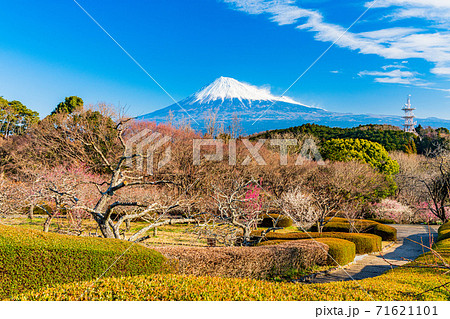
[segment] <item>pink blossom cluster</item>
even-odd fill
[[[374,203],[372,208],[372,212],[373,212],[376,218],[385,219],[391,219],[398,223],[411,223],[416,222],[416,217],[413,210],[409,207],[395,200],[388,199],[384,199],[379,203]]]
[[[439,205],[437,208],[435,204],[423,201],[424,202],[420,202],[417,206],[418,212],[419,217],[423,222],[430,223],[436,222],[440,220],[433,212],[432,210],[436,210],[440,208]],[[444,208],[447,218],[450,218],[450,210],[449,206]]]

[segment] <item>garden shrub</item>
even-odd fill
[[[450,238],[450,222],[447,222],[439,227],[438,232],[438,236],[437,241],[445,240],[446,239]]]
[[[367,220],[373,221],[383,224],[393,224],[397,223],[392,219],[384,218],[367,218]]]
[[[314,300],[325,301],[361,300],[370,301],[397,301],[439,300],[446,301],[450,300],[450,291],[446,289],[435,289],[448,281],[448,275],[438,269],[398,267],[379,276],[356,281],[333,282],[324,284],[301,285],[290,283],[279,283],[248,279],[235,278],[197,277],[171,274],[167,275],[154,274],[150,275],[118,278],[113,277],[101,279],[97,282],[83,282],[66,284],[55,287],[37,290],[20,295],[14,298],[20,300],[79,300],[81,296],[85,300],[217,300],[263,300],[310,301]],[[450,263],[450,239],[445,239],[436,243],[434,247]],[[424,256],[430,253],[418,257],[418,261],[427,262]],[[439,229],[444,230],[450,227],[448,223]],[[93,287],[88,293],[83,294],[87,289]],[[320,238],[325,241],[330,238]]]
[[[266,235],[267,241],[280,240],[289,240],[315,238],[338,238],[347,240],[353,242],[356,246],[356,254],[364,254],[373,252],[380,251],[381,247],[382,241],[381,237],[373,234],[359,233],[350,233],[328,232],[319,233],[317,232],[311,232],[307,233],[297,232],[285,233],[271,232]]]
[[[31,292],[15,297],[18,300],[62,300],[75,301],[80,300],[99,301],[112,300],[147,301],[251,301],[389,301],[398,301],[439,300],[446,301],[450,300],[450,291],[445,289],[432,289],[447,281],[442,271],[432,271],[399,267],[378,277],[355,281],[334,282],[323,284],[310,284],[304,285],[296,283],[278,282],[271,282],[259,280],[237,278],[199,277],[172,274],[166,275],[152,275],[116,278],[103,278],[97,282],[84,282],[61,285],[54,287]]]
[[[276,246],[252,247],[182,247],[178,246],[154,247],[154,249],[158,251],[168,258],[175,261],[178,266],[178,272],[182,274],[199,276],[238,277],[261,279],[265,279],[274,276],[282,276],[289,271],[309,268],[315,265],[326,265],[328,249],[326,245],[305,241],[293,241],[295,242],[282,243]]]
[[[354,261],[356,254],[356,246],[354,243],[344,239],[332,238],[317,238],[313,241],[318,242],[326,244],[329,247],[328,254],[327,264],[335,266],[341,265],[345,265],[349,263]],[[310,241],[314,240],[309,240]]]
[[[300,242],[311,242],[316,244],[323,243],[329,247],[328,252],[327,264],[330,265],[336,266],[335,260],[339,265],[345,265],[353,261],[356,255],[356,245],[348,240],[336,238],[318,237],[320,238],[309,239],[295,240],[271,240],[257,244],[260,246],[280,245],[284,244],[297,242],[297,240]]]
[[[385,241],[395,241],[397,238],[397,229],[394,228],[387,225],[379,224],[379,223],[375,225],[374,224],[374,228],[370,227],[369,232],[379,236]]]
[[[433,245],[433,249],[438,250],[438,252],[442,255],[447,255],[445,256],[448,260],[450,256],[447,256],[450,252],[450,238],[446,239],[444,239],[437,242]],[[450,262],[450,260],[447,261]]]
[[[284,228],[289,227],[293,225],[293,223],[292,219],[287,216],[282,215],[278,214],[265,214],[264,216],[263,214],[263,219],[260,225],[262,227],[282,227]],[[278,220],[275,226],[274,223],[278,218]]]
[[[347,162],[353,160],[368,164],[382,173],[386,175],[396,175],[399,171],[399,164],[391,158],[389,154],[381,144],[362,139],[354,139],[350,138],[346,139],[341,139],[331,139],[324,142],[321,147],[321,154],[324,158],[332,161]]]
[[[445,223],[439,227],[438,232],[441,232],[450,230],[450,221]]]
[[[9,226],[0,225],[0,299],[28,290],[62,283],[91,280],[100,276],[132,243],[114,239],[109,239],[69,236]],[[159,253],[136,244],[130,248],[104,276],[127,276],[165,272],[171,270],[165,258]]]
[[[359,232],[375,234],[381,237],[383,241],[392,241],[396,240],[397,236],[397,230],[393,227],[375,222],[370,220],[355,220],[355,227]],[[335,217],[323,227],[323,232],[350,232],[351,226],[348,220],[344,218]],[[312,227],[313,231],[317,229],[316,227]]]
[[[263,246],[277,245],[285,243],[290,241],[297,240],[295,239],[289,239],[285,240],[281,239],[282,240],[271,240],[263,241],[254,246],[256,247]]]

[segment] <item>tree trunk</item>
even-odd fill
[[[98,224],[101,232],[104,238],[116,238],[114,234],[114,233],[111,228],[106,221],[100,221]]]
[[[243,227],[243,243],[246,244],[250,242],[251,233],[251,229],[249,227],[245,227],[244,229]]]
[[[49,230],[50,225],[52,220],[54,216],[53,215],[49,215],[44,223],[44,227],[43,231],[46,232],[50,231]]]
[[[439,208],[439,216],[438,216],[444,224],[445,223],[447,222],[446,210],[446,207],[442,204]]]
[[[35,205],[31,204],[28,212],[28,217],[30,220],[31,221],[33,220],[34,214],[34,206]]]

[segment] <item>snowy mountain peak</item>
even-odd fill
[[[240,101],[245,100],[268,101],[281,101],[289,103],[301,104],[287,97],[279,97],[272,95],[268,89],[258,87],[248,84],[240,82],[232,78],[222,76],[207,86],[203,88],[192,96],[192,103],[207,103],[218,100],[233,99],[237,99]]]

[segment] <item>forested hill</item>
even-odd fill
[[[322,125],[312,124],[304,124],[304,125],[283,129],[269,131],[255,135],[253,138],[270,138],[281,135],[292,135],[297,137],[307,135],[313,135],[321,142],[332,139],[340,138],[343,139],[347,138],[360,139],[364,139],[379,143],[384,146],[387,151],[391,151],[398,150],[409,153],[417,153],[418,139],[415,134],[403,132],[400,128],[389,125],[362,125],[352,128],[346,128],[330,127]]]

